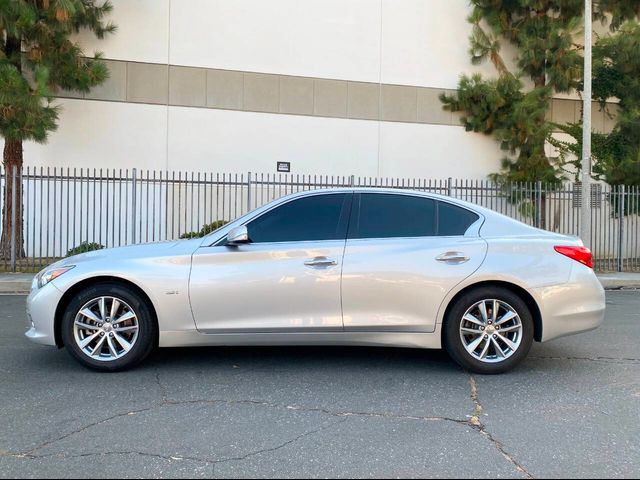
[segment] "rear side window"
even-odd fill
[[[334,240],[345,239],[348,221],[351,194],[326,194],[324,195],[316,195],[291,201],[268,212],[249,223],[247,227],[250,239],[254,243],[309,241]]]
[[[476,213],[449,203],[443,202],[438,202],[438,236],[463,236],[469,227],[480,218]]]
[[[436,235],[436,202],[431,199],[406,195],[380,194],[359,194],[359,215],[355,215],[350,225],[349,238],[363,239],[368,238],[416,237],[432,236]],[[358,203],[354,203],[354,210],[358,207]]]

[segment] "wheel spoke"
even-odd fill
[[[101,318],[101,320],[105,320],[107,316],[106,313],[106,299],[103,297],[101,297],[99,303],[99,307]]]
[[[500,333],[507,333],[513,331],[519,330],[522,328],[521,325],[514,325],[514,326],[503,328],[500,329]]]
[[[82,315],[92,320],[97,323],[102,323],[102,320],[97,316],[88,308],[85,308],[79,312]]]
[[[492,321],[495,325],[496,321],[499,308],[499,303],[498,301],[494,299],[493,301],[492,312]]]
[[[110,315],[110,316],[112,320],[115,318],[117,313],[119,309],[121,304],[119,300],[115,299],[114,298],[111,306]]]
[[[85,338],[80,342],[79,343],[80,348],[83,349],[85,348],[100,335],[100,332],[96,332],[96,333],[91,335],[91,336]]]
[[[492,337],[491,336],[491,341],[496,349],[496,350],[501,357],[504,358],[506,357],[505,353],[497,341]]]
[[[485,301],[482,301],[479,305],[478,307],[482,317],[483,322],[486,324],[488,321],[488,315]]]
[[[465,347],[469,353],[473,354],[484,338],[484,336],[479,336],[479,337]]]
[[[512,351],[515,351],[517,349],[517,345],[510,340],[504,336],[500,334],[497,334],[499,339],[503,341]]]
[[[86,323],[81,322],[77,320],[75,321],[75,325],[81,328],[81,329],[95,331],[100,330],[100,328],[94,325],[90,325]]]
[[[496,321],[496,325],[501,325],[514,318],[518,316],[517,315],[516,313],[512,311],[508,311],[508,312]]]
[[[468,313],[462,318],[467,321],[475,324],[479,326],[484,326],[485,324],[480,320],[476,318],[476,317],[469,313]]]
[[[132,348],[132,344],[130,343],[117,333],[114,333],[114,336],[117,341],[122,347],[125,351],[126,352],[127,352]]]
[[[471,328],[461,327],[461,329],[460,330],[465,333],[476,335],[481,335],[484,333],[480,330],[472,329]]]
[[[109,336],[107,339],[108,346],[110,353],[113,357],[118,357],[117,349],[111,337]]]
[[[133,312],[129,311],[125,313],[122,316],[116,320],[112,320],[112,324],[116,325],[117,324],[121,323],[128,320],[134,319],[137,317],[136,316]]]
[[[485,338],[485,344],[482,351],[480,355],[480,358],[483,359],[485,358],[488,352],[489,348],[491,344],[491,338],[487,338],[486,340]]]
[[[125,327],[115,328],[114,331],[117,332],[121,333],[128,332],[136,331],[138,330],[138,326],[134,325],[134,326]]]
[[[102,337],[91,352],[90,356],[94,356],[97,354],[95,353],[100,353],[106,337]]]

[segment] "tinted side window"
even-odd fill
[[[250,240],[255,243],[304,241],[345,239],[348,219],[348,208],[342,209],[352,195],[344,194],[327,194],[313,196],[291,201],[266,213],[248,224],[248,229]]]
[[[377,238],[434,236],[436,225],[435,201],[431,199],[404,195],[382,194],[360,194],[359,215],[352,222],[349,234],[350,238]],[[353,204],[355,209],[358,204]]]
[[[460,236],[464,235],[468,228],[479,219],[479,216],[475,213],[463,208],[444,202],[438,202],[438,236]]]

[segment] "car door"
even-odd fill
[[[198,330],[207,333],[251,332],[255,333],[343,331],[340,291],[341,270],[352,198],[351,192],[335,192],[309,195],[291,200],[272,209],[249,221],[247,227],[250,243],[237,246],[218,245],[199,249],[194,255],[190,284],[190,294],[193,313]]]
[[[343,315],[345,331],[379,331],[434,332],[439,308],[446,294],[457,284],[472,274],[483,263],[487,250],[486,242],[477,236],[464,236],[472,224],[481,220],[478,214],[449,203],[418,195],[385,193],[363,193],[355,195],[343,266]]]

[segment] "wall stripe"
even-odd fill
[[[106,82],[85,95],[77,92],[60,92],[59,97],[68,98],[190,107],[351,119],[460,126],[459,115],[443,110],[438,96],[442,93],[452,93],[456,90],[450,90],[402,85],[383,84],[237,71],[111,60],[105,60],[112,75]],[[558,123],[579,122],[581,113],[581,102],[576,100],[554,99],[549,118]],[[594,101],[593,126],[596,132],[609,132],[614,127],[617,104],[608,104],[607,112],[603,111],[598,103]]]

